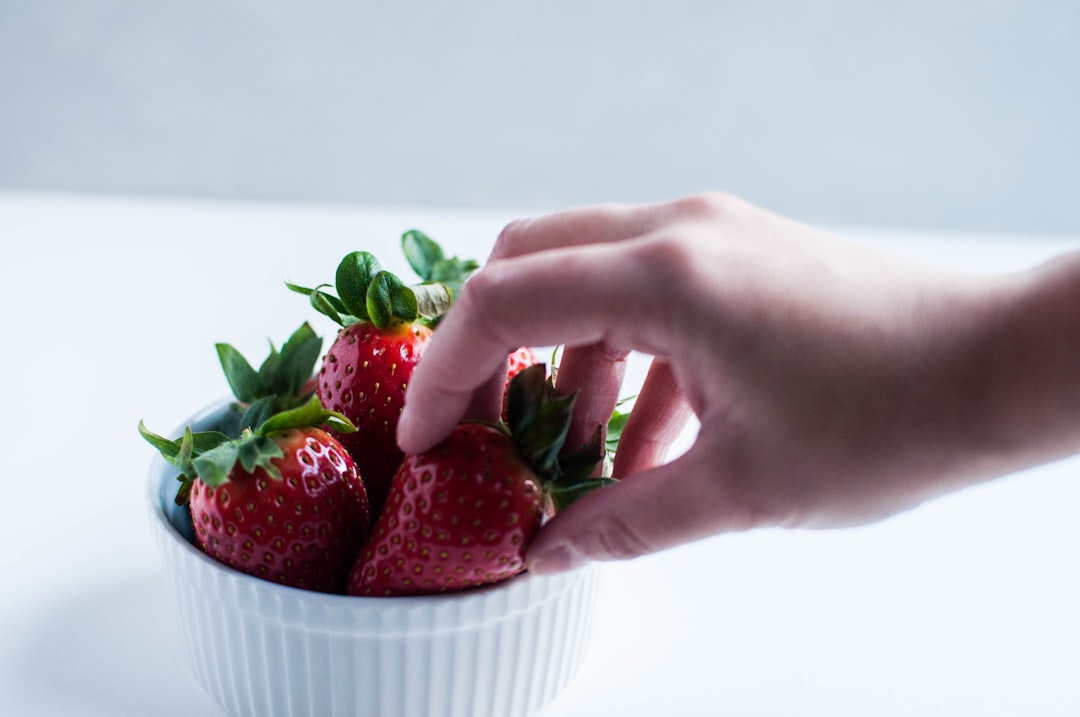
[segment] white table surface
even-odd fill
[[[371,247],[389,267],[406,272],[397,243],[403,229],[421,227],[457,254],[482,258],[511,212],[463,212],[427,209],[302,206],[0,193],[2,430],[5,440],[0,525],[0,715],[222,716],[186,672],[144,501],[144,480],[153,450],[135,432],[139,418],[163,432],[227,391],[212,344],[226,340],[260,361],[269,339],[278,343],[312,314],[303,299],[284,289],[284,280],[310,284],[328,279],[344,252]],[[633,562],[609,565],[594,647],[584,671],[544,717],[623,715],[1080,715],[1080,585],[1077,556],[1080,545],[1080,460],[1070,459],[958,494],[871,527],[835,532],[764,531],[724,536]],[[852,229],[846,235],[918,259],[979,273],[1020,269],[1080,244],[1080,238],[996,237]],[[640,381],[645,358],[637,357],[629,383]],[[326,337],[334,327],[316,315],[312,323]]]

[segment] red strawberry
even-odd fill
[[[589,477],[603,454],[599,426],[594,440],[580,451],[561,452],[576,396],[559,397],[544,376],[545,366],[538,364],[520,373],[512,382],[508,409],[510,429],[483,423],[461,423],[448,438],[430,451],[406,457],[392,483],[387,503],[352,571],[348,591],[355,595],[403,595],[451,591],[497,582],[518,574],[525,569],[524,554],[547,513],[611,479]]]
[[[325,407],[348,417],[358,428],[356,432],[337,435],[340,441],[354,458],[368,488],[373,509],[377,512],[382,506],[392,477],[405,455],[397,448],[395,433],[398,417],[404,404],[404,394],[414,368],[432,334],[430,329],[418,323],[401,322],[382,328],[368,322],[359,322],[342,329],[324,358],[318,377],[317,394]]]
[[[350,456],[334,438],[317,426],[329,423],[344,431],[348,427],[339,415],[324,410],[315,397],[302,407],[274,415],[254,430],[246,429],[236,440],[218,432],[192,433],[189,428],[181,439],[173,441],[149,432],[141,422],[139,432],[181,471],[177,504],[188,503],[198,546],[211,557],[246,573],[290,586],[325,592],[343,593],[349,569],[369,530],[367,494]]]
[[[394,474],[404,456],[396,446],[396,424],[404,403],[404,394],[413,369],[431,336],[431,329],[446,310],[465,279],[477,266],[476,262],[445,258],[442,249],[423,233],[415,230],[403,234],[402,243],[407,259],[424,283],[406,287],[396,275],[382,270],[377,258],[366,252],[352,252],[343,259],[336,271],[337,297],[323,290],[326,285],[310,289],[289,284],[291,290],[308,295],[313,307],[343,327],[322,361],[316,391],[324,406],[347,417],[358,428],[354,433],[336,435],[355,461],[367,487],[373,513],[380,511]]]

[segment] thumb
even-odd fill
[[[745,502],[735,499],[739,493],[724,475],[715,456],[698,441],[687,453],[670,463],[630,476],[616,484],[593,491],[562,511],[537,533],[527,555],[529,570],[538,574],[551,574],[570,570],[592,561],[622,560],[649,554],[731,530],[747,529],[757,523],[752,512],[739,506]]]

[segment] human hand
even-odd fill
[[[572,440],[579,443],[610,414],[619,393],[623,363],[630,349],[655,357],[622,438],[615,468],[618,484],[593,492],[558,514],[536,537],[529,554],[530,569],[543,573],[568,569],[587,560],[620,559],[649,553],[718,533],[761,526],[834,527],[878,520],[941,493],[1011,469],[1025,460],[994,445],[1015,434],[1014,392],[997,387],[1006,360],[989,359],[1003,342],[1003,310],[1021,291],[1022,281],[960,276],[916,266],[774,215],[727,195],[703,195],[668,203],[633,207],[608,206],[575,210],[511,224],[501,233],[488,264],[468,282],[412,377],[397,436],[404,451],[417,452],[436,444],[463,416],[495,417],[506,353],[519,345],[566,345],[557,388],[580,391]],[[665,455],[692,411],[701,423],[696,441],[685,454],[665,464]]]

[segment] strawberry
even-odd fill
[[[322,362],[315,391],[325,407],[346,416],[358,428],[354,433],[334,434],[354,458],[366,485],[373,513],[377,514],[385,500],[390,482],[404,456],[396,445],[396,427],[410,376],[432,334],[432,330],[469,274],[478,267],[477,262],[446,258],[441,248],[425,234],[415,230],[403,234],[402,244],[406,257],[423,282],[408,287],[395,275],[382,269],[376,257],[362,250],[348,254],[339,264],[335,278],[337,297],[324,290],[325,284],[312,289],[286,284],[291,290],[307,295],[313,307],[342,326]]]
[[[367,493],[345,448],[318,425],[328,424],[345,431],[349,425],[340,415],[325,410],[314,396],[303,406],[275,414],[254,429],[245,428],[237,439],[216,431],[195,433],[188,428],[180,439],[173,441],[148,431],[141,421],[138,431],[181,473],[177,504],[188,504],[197,545],[211,557],[240,571],[286,585],[324,592],[343,592],[351,565],[369,530]]]
[[[544,518],[578,496],[612,480],[590,477],[604,453],[599,426],[591,442],[578,451],[564,452],[563,447],[576,395],[560,397],[545,377],[546,366],[537,363],[518,374],[511,383],[508,409],[509,427],[476,422],[460,423],[448,438],[431,450],[406,457],[392,482],[387,503],[352,570],[347,592],[354,595],[406,595],[459,590],[509,579],[525,570],[524,554]]]

